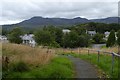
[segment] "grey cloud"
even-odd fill
[[[0,21],[4,20],[2,21],[19,21],[23,20],[28,19],[34,16],[53,17],[59,17],[72,18],[77,17],[94,18],[100,18],[113,16],[117,16],[118,14],[118,3],[116,2],[59,2],[61,1],[57,2],[41,2],[37,0],[30,0],[32,1],[27,0],[21,1],[23,0],[13,1],[6,2],[6,0],[2,2],[2,20],[0,20]]]

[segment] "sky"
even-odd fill
[[[47,18],[45,17],[54,18],[65,18],[72,19],[70,18],[80,17],[90,19],[94,19],[110,17],[118,16],[118,4],[119,0],[0,0],[0,25],[7,24],[13,24],[18,23],[24,20],[29,19],[32,17],[37,16],[41,16]]]

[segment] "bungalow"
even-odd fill
[[[103,34],[105,34],[105,38],[109,38],[108,37],[110,33],[110,32],[107,31]]]
[[[26,34],[22,36],[19,36],[22,38],[23,42],[21,43],[29,45],[33,47],[35,47],[36,43],[33,37],[35,36],[32,34]]]
[[[2,35],[0,35],[0,42],[8,42],[8,40],[6,36]]]
[[[61,31],[65,34],[70,32],[70,30],[68,29],[64,29]]]
[[[96,33],[96,31],[87,31],[87,32],[90,36],[94,36]]]
[[[105,34],[105,38],[103,39],[107,40],[110,34],[111,33],[107,31],[103,34]],[[115,36],[117,40],[117,32],[115,32]]]

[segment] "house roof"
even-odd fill
[[[108,35],[111,33],[107,31],[103,34]]]
[[[7,39],[7,37],[3,35],[0,35],[0,39],[2,40],[3,39]]]
[[[88,31],[88,34],[96,34],[96,31]]]
[[[63,29],[63,31],[62,29],[63,33],[70,32],[70,30],[68,29]]]
[[[23,39],[21,40],[34,40],[33,37],[35,35],[31,34],[26,34],[22,36],[19,36]]]

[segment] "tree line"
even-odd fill
[[[72,27],[68,27],[66,28],[70,30],[70,33],[66,33],[65,35],[62,31],[64,28],[65,27],[60,28],[62,27],[50,26],[44,26],[43,28],[36,30],[34,30],[26,31],[18,27],[14,28],[8,32],[8,31],[3,30],[3,35],[9,36],[8,37],[9,41],[13,43],[18,43],[18,44],[22,43],[22,39],[18,36],[25,34],[29,34],[31,33],[35,35],[35,37],[34,38],[38,45],[48,46],[55,47],[73,48],[80,47],[88,47],[91,43],[95,43],[99,44],[102,43],[106,43],[106,46],[109,47],[113,46],[117,44],[120,44],[119,37],[120,33],[118,24],[113,24],[115,23],[111,24],[97,23],[90,22],[92,23],[81,24],[79,25],[70,26]],[[107,41],[106,41],[103,39],[105,35],[104,35],[102,31],[106,32],[105,31],[107,30],[110,31],[111,31]],[[93,35],[95,36],[91,36],[85,32],[87,31],[85,30],[93,30],[97,31],[97,34]],[[107,25],[112,26],[111,29],[109,30],[108,30]],[[116,35],[118,38],[115,37],[115,33],[117,30],[117,34]],[[112,27],[113,27],[114,27],[113,30]],[[100,26],[102,27],[99,27]]]
[[[65,34],[63,33],[61,28],[57,28],[52,26],[48,27],[44,27],[43,29],[38,30],[34,32],[35,37],[34,38],[38,45],[49,46],[58,47],[62,47],[67,48],[67,47],[71,48],[80,47],[87,47],[92,43],[103,43],[105,42],[103,38],[104,36],[104,35],[99,33],[95,34],[92,38],[89,34],[86,33],[86,29],[84,28],[76,28],[72,29],[70,33],[65,33]],[[15,28],[9,32],[9,34],[7,35],[10,42],[14,43],[18,43],[18,44],[22,43],[22,39],[20,38],[20,34],[21,35],[25,34],[25,32],[23,32],[23,30],[17,27],[18,28]],[[106,42],[107,45],[105,46],[109,47],[113,46],[117,43],[120,44],[119,42],[120,32],[119,30],[116,35],[115,37],[115,32],[113,29],[110,33],[110,34],[107,41]],[[116,38],[117,35],[117,40]]]

